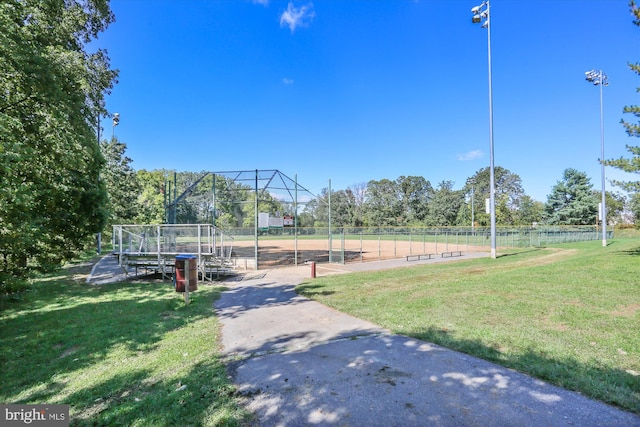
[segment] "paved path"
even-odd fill
[[[85,282],[95,285],[118,282],[146,275],[144,268],[140,268],[138,272],[134,267],[129,267],[126,275],[124,269],[119,265],[117,256],[108,254],[104,256],[95,264]]]
[[[425,342],[393,334],[370,323],[336,311],[297,295],[293,288],[311,273],[308,266],[247,273],[245,280],[226,283],[230,287],[215,304],[222,326],[222,340],[230,372],[244,398],[247,408],[254,412],[262,426],[303,426],[307,425],[378,426],[640,426],[640,417],[493,364]],[[416,264],[401,259],[389,263],[330,267],[334,270],[389,268]]]

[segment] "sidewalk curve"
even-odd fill
[[[640,417],[488,362],[429,343],[393,334],[373,324],[347,315],[297,295],[293,288],[309,275],[308,265],[267,271],[238,282],[227,282],[228,289],[214,305],[222,325],[222,342],[230,373],[238,387],[247,408],[256,414],[260,426],[340,425],[350,426],[640,426]],[[368,263],[368,267],[357,265],[358,270],[386,268],[391,264]]]

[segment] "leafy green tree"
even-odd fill
[[[257,194],[258,200],[258,212],[265,212],[270,214],[270,216],[274,216],[278,213],[282,214],[284,212],[284,208],[281,202],[275,198],[267,190],[259,190]],[[255,199],[256,195],[255,191],[247,189],[243,194],[248,194],[247,202],[251,203],[242,203],[242,210],[243,218],[242,227],[255,227]]]
[[[350,185],[346,191],[349,193],[349,197],[353,200],[354,212],[353,226],[358,227],[362,227],[364,224],[364,203],[366,199],[367,183],[357,183],[357,184]]]
[[[518,214],[524,193],[519,175],[499,166],[494,167],[495,191],[496,213],[496,223],[499,225],[515,225],[518,221]],[[477,206],[475,219],[478,224],[482,226],[489,226],[490,222],[490,215],[486,213],[485,206],[485,200],[490,197],[490,168],[486,167],[478,171],[471,177],[467,181],[464,188],[464,193],[469,194],[472,184],[474,188],[474,198]]]
[[[398,186],[403,210],[406,219],[406,223],[413,225],[418,225],[422,224],[428,215],[429,203],[434,194],[434,190],[430,182],[423,177],[415,176],[400,176],[396,181]]]
[[[155,170],[149,171],[142,169],[137,171],[137,179],[140,189],[137,202],[138,211],[134,222],[140,224],[161,224],[165,222],[165,201],[167,194],[166,181],[167,171],[163,170]]]
[[[521,199],[519,208],[517,214],[517,225],[526,225],[530,226],[534,223],[539,223],[543,221],[544,211],[545,207],[544,203],[534,200],[530,196],[524,195]]]
[[[623,194],[610,192],[606,191],[605,194],[606,199],[607,221],[608,225],[615,224],[619,223],[623,221],[623,216],[625,208],[627,204],[627,199]],[[597,191],[595,195],[601,201],[601,192]]]
[[[399,189],[397,181],[392,181],[388,179],[383,179],[379,181],[373,180],[368,182],[367,186],[366,199],[363,207],[364,221],[365,226],[375,227],[386,226],[395,226],[404,225],[405,221],[405,217]]]
[[[598,211],[598,197],[589,179],[585,173],[569,168],[564,171],[562,179],[552,188],[552,192],[548,197],[545,209],[545,218],[547,223],[554,225],[586,225],[595,223]]]
[[[109,198],[109,222],[111,225],[118,224],[129,224],[135,222],[137,216],[139,211],[138,200],[141,190],[138,180],[136,171],[130,165],[132,161],[129,157],[125,155],[126,148],[126,144],[120,141],[115,136],[109,141],[105,140],[101,141],[100,146],[102,154],[105,160],[105,164],[101,173],[101,177],[106,186]]]
[[[438,186],[434,192],[429,205],[429,211],[425,219],[427,226],[454,226],[458,224],[457,220],[461,208],[464,204],[464,190],[453,190],[453,181],[442,181]]]
[[[99,176],[103,161],[96,136],[96,125],[100,116],[104,114],[104,96],[111,88],[117,73],[109,68],[109,61],[105,51],[87,52],[84,47],[114,20],[107,0],[63,1],[5,0],[0,3],[0,128],[0,187],[0,252],[3,273],[25,275],[28,259],[39,268],[53,266],[71,257],[96,233],[102,230],[107,218],[107,192]]]
[[[332,190],[331,195],[331,201],[329,199],[329,192],[328,188],[323,188],[317,198],[307,203],[303,211],[305,219],[303,223],[307,226],[322,227],[327,227],[329,224],[329,203],[331,202],[332,218],[332,226],[336,225],[334,214],[336,209],[335,204],[336,200],[334,200],[336,192]],[[313,218],[313,222],[309,223],[308,217]]]
[[[216,220],[215,225],[224,229],[234,227],[239,227],[243,226],[246,215],[250,214],[244,209],[244,205],[249,204],[253,205],[255,201],[253,194],[254,190],[247,186],[221,175],[216,175],[215,180],[215,196]],[[251,212],[254,212],[252,207]]]

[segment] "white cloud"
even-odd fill
[[[282,81],[285,85],[291,85],[295,82],[293,81],[295,80],[287,78],[283,78]]]
[[[294,6],[292,2],[288,2],[287,11],[283,12],[280,18],[280,23],[281,27],[288,26],[292,33],[299,27],[305,27],[314,18],[315,14],[313,7],[313,3],[298,7]]]
[[[469,161],[483,156],[483,152],[480,150],[476,150],[461,154],[457,156],[458,160],[463,161]]]

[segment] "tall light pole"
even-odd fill
[[[602,70],[592,70],[585,72],[586,80],[592,83],[600,88],[600,126],[601,148],[601,187],[602,185],[601,194],[602,192],[601,209],[602,237],[602,246],[605,247],[607,246],[606,236],[607,232],[606,211],[605,182],[604,146],[604,127],[603,104],[603,86],[608,86],[609,82],[607,77]]]
[[[101,118],[102,114],[98,113],[97,120],[96,125],[97,123],[97,138],[99,148],[100,146],[101,140],[100,142],[101,134],[100,136],[101,130]],[[98,232],[96,236],[96,240],[97,246],[96,250],[98,255],[101,255],[101,232]],[[100,178],[100,173],[98,176],[99,180]]]
[[[470,180],[471,188],[471,223],[472,235],[475,235],[475,220],[474,216],[475,212],[474,201],[474,193],[475,189],[474,188],[475,184],[475,180],[471,179],[473,180]]]
[[[472,23],[480,23],[482,27],[487,29],[488,41],[488,78],[489,100],[489,123],[490,145],[490,197],[491,257],[495,259],[497,257],[496,250],[496,224],[495,201],[495,185],[494,162],[494,148],[493,125],[493,111],[492,88],[492,71],[491,48],[491,35],[490,12],[490,3],[488,0],[477,6],[472,8]]]

